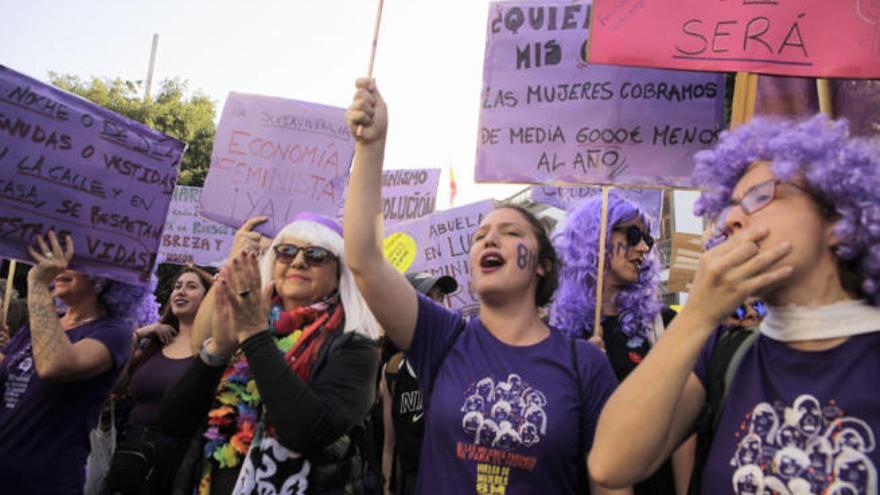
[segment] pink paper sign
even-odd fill
[[[589,54],[590,62],[636,66],[709,71],[747,72],[799,76],[851,78],[880,78],[880,0],[678,0],[671,2],[636,0],[596,0]]]
[[[271,238],[299,212],[308,211],[334,217],[342,198],[354,150],[354,142],[344,120],[344,109],[294,100],[232,92],[227,98],[217,131],[210,168],[201,197],[201,215],[228,226],[237,227],[250,217],[264,215],[271,219],[256,229]]]

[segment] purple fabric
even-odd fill
[[[337,222],[325,216],[315,213],[306,211],[297,214],[291,222],[302,221],[308,221],[320,224],[330,229],[335,232],[341,237],[343,236],[343,230],[341,225]]]
[[[534,345],[515,347],[498,341],[475,316],[468,321],[419,294],[417,327],[407,356],[413,365],[423,390],[433,389],[427,401],[426,423],[420,463],[428,468],[420,470],[417,493],[441,493],[572,494],[576,492],[579,469],[584,469],[585,453],[591,447],[599,412],[618,383],[608,362],[599,349],[583,340],[577,342],[578,375],[573,368],[570,340],[554,329],[548,338]],[[453,345],[449,340],[464,326]],[[441,365],[440,361],[446,349],[450,349]],[[437,377],[430,375],[439,366]]]
[[[574,2],[570,0],[517,0],[491,2],[488,15],[475,177],[478,182],[576,183],[639,184],[689,186],[694,153],[714,144],[723,125],[724,78],[723,74],[637,68],[584,63],[583,54],[590,36],[589,25],[592,2]]]
[[[53,230],[58,234],[70,233],[75,246],[71,269],[136,285],[147,285],[156,263],[156,256],[178,169],[186,144],[81,98],[18,73],[0,65],[0,128],[3,136],[0,142],[0,257],[30,260],[26,246],[34,243],[34,236]]]
[[[106,346],[115,361],[113,369],[96,377],[76,382],[56,383],[45,381],[36,374],[32,353],[30,329],[25,325],[2,351],[5,357],[0,365],[0,391],[2,398],[0,405],[0,483],[3,493],[80,494],[84,483],[84,470],[89,450],[88,432],[96,425],[103,404],[130,354],[132,329],[118,320],[104,318],[70,330],[65,333],[73,344],[86,338],[97,340]]]
[[[133,406],[129,418],[130,423],[140,425],[158,427],[161,404],[165,391],[179,380],[192,363],[192,358],[173,359],[169,358],[159,351],[142,365],[137,371],[132,378],[130,387],[133,400]]]
[[[784,343],[760,336],[744,356],[732,384],[703,474],[701,494],[784,493],[863,494],[878,493],[877,467],[880,463],[880,451],[876,444],[880,428],[880,396],[875,383],[880,373],[880,331],[854,337],[834,348],[819,352],[803,352],[792,349]],[[715,343],[716,334],[705,347],[694,371],[705,387],[708,361]]]

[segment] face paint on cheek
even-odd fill
[[[618,242],[614,247],[614,256],[627,256],[630,248],[628,244],[622,242]]]
[[[537,256],[523,244],[521,243],[517,245],[517,265],[520,270],[531,269],[537,266]]]

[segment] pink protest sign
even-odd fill
[[[160,263],[187,264],[220,267],[230,251],[235,232],[233,228],[209,220],[199,215],[199,204],[202,188],[176,185],[172,198],[162,237],[158,255]]]
[[[237,228],[249,217],[267,215],[271,219],[257,229],[271,238],[299,212],[311,211],[332,217],[336,215],[348,175],[355,144],[344,120],[344,109],[294,100],[233,92],[229,94],[223,110],[214,145],[211,164],[201,199],[201,216]]]
[[[798,76],[852,78],[880,78],[880,2],[876,0],[801,0],[796,2],[773,0],[679,0],[668,2],[637,0],[596,0],[589,54],[590,62],[637,66],[710,71],[749,72]]]
[[[30,260],[26,246],[35,242],[35,236],[54,230],[58,235],[70,234],[74,242],[74,256],[70,267],[90,274],[103,276],[131,284],[146,284],[155,266],[161,233],[177,177],[178,167],[186,145],[146,126],[93,104],[81,98],[0,66],[0,256]]]
[[[469,314],[476,313],[479,304],[477,295],[470,291],[470,281],[471,271],[469,251],[473,236],[484,216],[490,212],[494,206],[494,201],[486,200],[438,212],[423,218],[395,225],[386,230],[386,255],[398,269],[404,272],[429,271],[436,275],[449,275],[457,280],[459,287],[458,291],[448,297],[449,307]],[[407,262],[398,263],[401,259]]]
[[[631,68],[585,64],[583,55],[589,31],[591,4],[559,0],[516,0],[491,3],[489,14],[475,180],[489,182],[638,184],[689,186],[694,153],[714,145],[723,126],[724,81],[721,74]]]

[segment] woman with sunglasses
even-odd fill
[[[200,461],[191,477],[179,473],[177,479],[186,481],[184,489],[197,488],[199,494],[314,493],[346,493],[360,485],[361,465],[351,431],[362,422],[373,401],[379,360],[378,325],[363,300],[344,261],[341,225],[314,213],[302,213],[277,234],[263,258],[258,262],[259,235],[252,229],[266,218],[251,219],[239,230],[232,254],[198,313],[194,335],[211,335],[201,343],[199,353],[184,378],[166,395],[160,419],[164,431],[177,436],[197,434],[202,445],[194,450]]]
[[[850,138],[846,123],[818,116],[801,123],[755,120],[723,135],[716,149],[698,154],[694,181],[704,189],[695,210],[716,220],[716,245],[702,256],[687,304],[646,359],[615,392],[602,414],[590,462],[591,472],[609,485],[624,485],[640,479],[693,430],[702,407],[718,390],[709,375],[720,339],[714,329],[749,295],[759,295],[767,304],[769,312],[752,344],[744,349],[735,368],[721,368],[728,376],[725,398],[708,416],[713,418],[709,429],[700,428],[701,441],[712,438],[703,455],[698,455],[694,488],[701,493],[878,493],[880,407],[875,382],[880,373],[880,243],[880,149],[877,144]],[[639,440],[634,442],[614,442],[623,434]]]
[[[635,204],[612,192],[608,196],[606,239],[606,260],[601,301],[601,336],[593,329],[596,304],[598,253],[602,208],[602,197],[589,198],[577,205],[568,216],[562,230],[553,240],[561,259],[560,284],[550,313],[553,326],[571,331],[572,336],[590,340],[604,349],[619,381],[623,381],[644,358],[676,314],[660,302],[658,293],[659,279],[659,266],[653,246],[654,240],[650,233],[651,219]],[[671,463],[665,463],[648,479],[634,486],[635,494],[675,493],[675,480]],[[686,488],[689,472],[687,458],[683,455],[676,467],[684,481],[680,485]]]
[[[582,340],[576,341],[544,324],[538,309],[548,303],[557,285],[557,263],[554,249],[540,223],[527,210],[501,205],[482,219],[470,247],[471,287],[480,297],[479,314],[468,321],[418,293],[381,254],[381,178],[387,122],[386,106],[371,80],[361,79],[347,118],[352,134],[356,136],[356,150],[345,208],[346,250],[348,262],[365,297],[391,340],[404,351],[419,378],[426,414],[416,493],[543,493],[568,494],[587,492],[586,454],[591,446],[595,420],[607,394],[617,385],[613,372],[599,349]],[[592,494],[609,492],[594,484]]]

